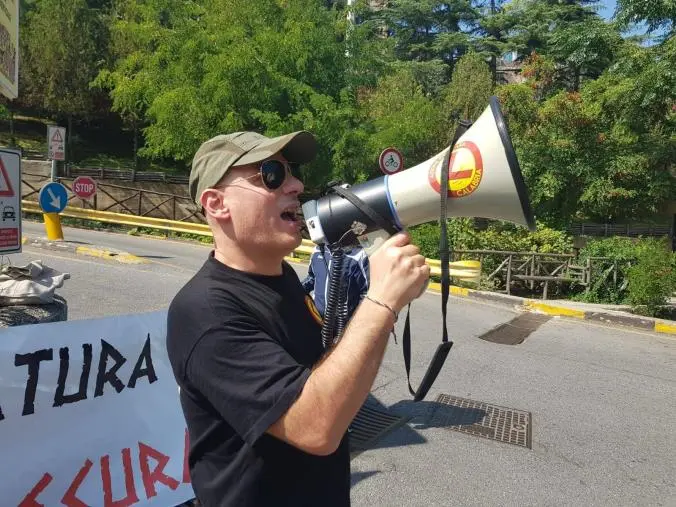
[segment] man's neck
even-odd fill
[[[214,255],[215,259],[231,268],[244,272],[269,276],[277,276],[282,274],[282,260],[272,258],[268,255],[264,258],[257,258],[256,256],[245,254],[244,252],[230,248],[214,249]]]

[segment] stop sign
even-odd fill
[[[96,183],[94,179],[88,176],[79,176],[73,181],[72,190],[74,194],[83,199],[90,199],[96,192],[97,187]]]

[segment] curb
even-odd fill
[[[43,239],[24,237],[22,239],[22,244],[30,247],[75,254],[106,259],[126,264],[139,264],[150,263],[147,259],[142,258],[126,252],[106,249],[95,247],[77,245],[66,241],[52,241]]]
[[[455,286],[450,286],[449,293],[455,296],[487,301],[508,305],[520,310],[530,312],[597,322],[609,325],[633,328],[663,334],[676,336],[676,322],[653,318],[623,314],[610,311],[606,312],[595,310],[580,310],[558,305],[553,302],[546,302],[515,296],[486,292]],[[439,293],[441,289],[441,284],[430,281],[429,290]]]

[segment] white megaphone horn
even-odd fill
[[[504,220],[535,230],[535,223],[523,177],[496,97],[491,97],[489,106],[455,144],[422,163],[394,175],[387,175],[349,188],[352,194],[399,230],[439,219],[440,187],[442,165],[449,149],[453,149],[449,162],[449,176],[447,210],[447,217],[477,217]],[[333,192],[318,199],[306,202],[302,207],[310,238],[314,243],[345,246],[361,244],[370,255],[390,234],[345,197]]]

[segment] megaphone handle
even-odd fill
[[[357,238],[369,258],[390,236],[388,233],[382,230],[377,230],[359,237]],[[430,282],[429,278],[425,283],[417,297],[418,298],[427,291]]]
[[[359,242],[362,247],[366,253],[370,257],[391,235],[384,230],[380,229],[363,235],[358,237]]]

